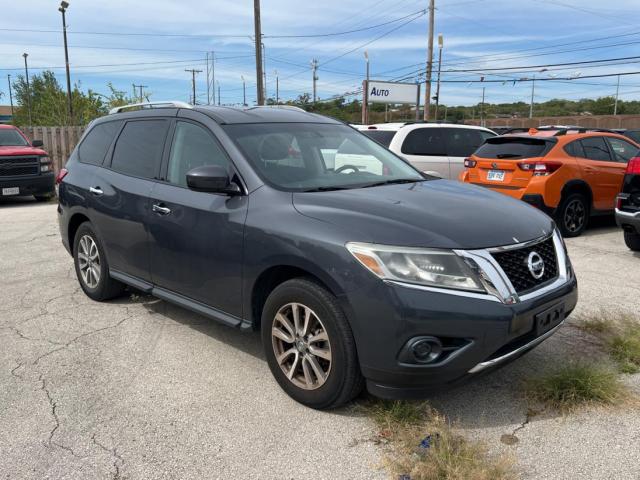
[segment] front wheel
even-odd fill
[[[576,237],[582,234],[586,227],[588,222],[590,211],[587,199],[584,195],[577,193],[568,195],[566,198],[563,198],[556,212],[556,220],[563,237]]]
[[[334,408],[348,402],[360,393],[364,385],[358,362],[354,338],[349,325],[335,297],[325,289],[313,281],[301,278],[287,281],[275,288],[268,298],[263,309],[261,328],[263,345],[270,370],[283,390],[295,400],[309,407],[319,409]]]
[[[634,251],[640,251],[640,234],[633,232],[624,232],[624,236],[625,242],[628,248]]]

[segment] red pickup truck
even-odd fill
[[[43,143],[39,140],[30,141],[18,128],[10,125],[0,125],[0,197],[33,195],[39,201],[45,201],[55,196],[55,183],[53,166],[47,152],[41,149]]]

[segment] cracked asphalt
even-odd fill
[[[241,333],[151,297],[132,295],[106,303],[91,302],[79,289],[71,259],[60,244],[54,203],[0,199],[0,479],[365,479],[388,478],[380,466],[382,451],[371,439],[376,429],[371,421],[352,408],[323,413],[307,409],[290,400],[274,382],[262,355],[259,335]],[[580,284],[580,304],[569,322],[553,338],[508,367],[457,389],[433,395],[432,404],[454,421],[468,438],[485,442],[492,453],[505,452],[516,457],[523,479],[640,479],[640,415],[632,407],[587,410],[565,416],[531,410],[522,397],[520,385],[524,378],[549,366],[583,356],[606,362],[597,340],[575,327],[581,317],[595,311],[639,313],[640,255],[627,251],[620,231],[606,220],[580,238],[567,241]],[[640,375],[623,377],[630,387],[640,392]]]

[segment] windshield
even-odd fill
[[[377,143],[346,125],[306,123],[268,123],[264,124],[238,124],[224,126],[225,130],[264,180],[275,187],[292,191],[310,191],[358,188],[390,183],[416,182],[424,180],[423,176],[412,167]]]
[[[0,129],[0,146],[27,146],[28,144],[22,135],[17,131],[13,129]]]

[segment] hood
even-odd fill
[[[46,156],[47,154],[44,150],[35,147],[29,146],[0,146],[0,156],[21,156],[25,155],[42,156]]]
[[[480,187],[447,180],[433,180],[410,184],[405,184],[337,191],[293,193],[294,207],[302,214],[340,227],[354,237],[346,240],[391,245],[442,248],[476,249],[507,245],[532,240],[551,232],[554,224],[549,217],[525,203]]]

